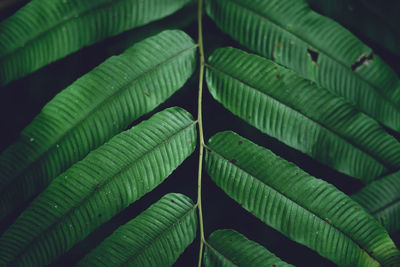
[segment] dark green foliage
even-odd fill
[[[116,1],[110,0],[36,0],[29,3],[18,11],[14,15],[0,23],[0,71],[0,86],[21,77],[82,48],[129,29],[143,25],[171,14],[192,0],[120,0]]]
[[[139,117],[155,108],[179,89],[194,72],[196,61],[196,46],[190,37],[183,32],[176,31],[166,31],[137,43],[122,54],[110,58],[90,72],[79,79],[60,93],[45,106],[40,113],[21,133],[19,140],[4,151],[0,158],[0,191],[2,195],[0,209],[0,218],[2,218],[25,201],[44,189],[51,181],[55,177],[71,165],[81,159],[89,152],[103,143],[122,130]]]
[[[367,183],[386,172],[395,170],[400,168],[400,143],[386,132],[378,123],[367,116],[359,112],[340,98],[308,81],[288,70],[269,60],[232,48],[223,48],[214,52],[209,59],[206,78],[209,89],[214,98],[220,102],[233,113],[265,133],[342,172],[361,179]]]
[[[387,229],[390,234],[400,230],[400,170],[399,172],[394,173],[372,183],[353,195],[352,198],[359,203],[380,222]]]
[[[222,230],[218,230],[212,233],[208,239],[206,245],[204,257],[204,265],[208,267],[221,266],[252,266],[256,267],[263,266],[294,266],[284,262],[259,244],[248,239],[241,234],[233,230],[227,229]]]
[[[400,56],[400,31],[397,25],[400,23],[400,19],[398,15],[398,10],[400,10],[400,2],[396,1],[355,0],[336,0],[332,1],[306,0],[314,10],[335,20],[348,29],[354,32],[358,32],[362,37],[367,37],[372,41],[377,43],[394,53]]]
[[[0,24],[0,79],[2,132],[0,162],[0,266],[166,266],[198,266],[202,259],[204,266],[363,266],[400,266],[399,236],[400,102],[399,58],[366,39],[360,40],[336,22],[311,10],[305,0],[220,0],[168,0],[6,0],[0,7]],[[5,12],[1,6],[17,3]],[[386,5],[387,1],[374,3],[376,7]],[[369,3],[374,0],[348,0]],[[207,146],[203,141],[212,136]]]
[[[78,265],[83,267],[90,266],[171,266],[188,245],[193,242],[196,235],[197,219],[195,207],[190,199],[181,194],[171,193],[166,195],[134,219],[119,228],[81,261]]]
[[[206,167],[207,171],[216,184],[220,187],[231,197],[256,217],[295,241],[307,246],[341,266],[388,266],[400,263],[400,253],[382,226],[356,202],[333,186],[322,180],[314,178],[294,165],[280,158],[271,152],[232,132],[222,132],[213,136],[209,141],[206,158]]]
[[[81,161],[77,163],[55,179],[47,189],[34,200],[15,222],[0,238],[0,265],[42,266],[51,262],[57,257],[61,255],[103,223],[107,221],[122,210],[158,185],[194,151],[196,138],[195,124],[190,115],[185,110],[178,108],[170,108],[155,115],[150,119],[112,138],[108,143],[93,151]]]
[[[271,0],[267,1],[259,0],[250,1],[244,0],[207,0],[207,12],[220,28],[244,46],[297,72],[306,78],[315,82],[341,96],[361,110],[391,128],[400,132],[400,81],[397,76],[371,49],[361,42],[348,31],[333,21],[312,11],[303,0]]]

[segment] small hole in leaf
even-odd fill
[[[363,65],[368,65],[371,60],[372,62],[373,58],[373,54],[369,54],[371,55],[366,56],[368,55],[362,55],[359,60],[358,60],[351,66],[351,70],[354,71],[358,68]]]
[[[319,54],[318,52],[313,50],[309,48],[307,48],[307,52],[310,56],[312,61],[318,66],[319,66],[318,59]]]

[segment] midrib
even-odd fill
[[[4,58],[10,57],[26,47],[27,46],[33,43],[47,34],[51,32],[55,29],[60,27],[65,24],[75,19],[83,17],[91,13],[101,9],[106,8],[113,5],[117,2],[125,1],[127,0],[113,0],[115,1],[110,1],[99,5],[87,10],[85,10],[80,13],[71,14],[67,17],[63,18],[61,18],[59,22],[41,32],[35,36],[28,40],[23,44],[12,50],[6,54],[5,54],[0,57],[0,61],[4,61]]]
[[[307,212],[315,216],[329,226],[327,227],[331,227],[333,228],[356,244],[360,249],[362,251],[366,252],[369,256],[372,259],[377,262],[379,262],[376,258],[371,255],[373,254],[369,252],[362,248],[361,244],[360,244],[349,235],[338,228],[334,224],[330,224],[323,218],[318,214],[317,214],[310,210],[308,208],[301,205],[297,202],[288,196],[263,181],[257,176],[237,165],[232,163],[231,161],[218,152],[207,146],[206,147],[207,149],[214,154],[218,156],[229,164],[230,164],[237,168],[241,171],[252,177],[272,190],[290,201]]]
[[[347,70],[349,69],[344,62],[340,61],[333,56],[329,53],[310,41],[303,38],[295,33],[288,30],[276,21],[255,10],[254,10],[247,6],[241,4],[234,0],[227,0],[235,4],[241,8],[246,9],[251,12],[265,20],[269,21],[277,27],[286,32],[292,35],[303,42],[310,45],[327,56],[331,60]],[[359,79],[364,82],[369,86],[373,88],[375,92],[379,95],[386,101],[399,110],[399,105],[394,102],[386,95],[381,92],[377,86],[362,76],[357,72],[352,71],[350,72]]]
[[[18,254],[14,256],[12,261],[9,263],[12,267],[12,263],[18,260],[18,258],[22,255],[27,251],[34,245],[36,240],[50,232],[54,228],[59,224],[66,218],[67,218],[76,210],[83,206],[90,201],[90,200],[95,194],[100,192],[103,188],[112,182],[114,178],[118,176],[129,169],[138,162],[145,158],[145,157],[159,148],[175,137],[188,129],[193,126],[197,122],[191,121],[189,124],[177,131],[167,138],[150,149],[141,155],[129,164],[120,169],[120,170],[108,178],[100,185],[88,195],[81,200],[78,204],[72,207],[64,214],[54,222],[36,236],[30,241],[26,245]]]
[[[81,118],[74,124],[70,126],[70,128],[66,131],[41,154],[27,165],[26,167],[21,169],[20,173],[13,176],[14,178],[2,188],[1,192],[3,193],[13,184],[17,183],[20,177],[24,177],[24,173],[25,173],[32,168],[34,168],[36,163],[46,156],[51,150],[55,149],[57,143],[58,143],[63,139],[71,132],[75,129],[80,125],[94,113],[99,110],[105,105],[110,102],[119,95],[125,91],[125,89],[131,86],[149,74],[155,71],[179,56],[197,47],[197,44],[190,47],[181,51],[173,56],[162,62],[155,65],[155,67],[141,74],[132,81],[128,83],[115,92],[109,97],[105,99]]]
[[[250,84],[242,80],[211,65],[206,64],[206,68],[207,67],[228,77],[241,83],[267,97],[272,99],[278,103],[292,110],[306,118],[310,121],[314,123],[324,129],[328,132],[333,134],[339,138],[352,146],[356,149],[375,160],[378,163],[388,170],[392,169],[393,167],[387,165],[386,162],[378,158],[373,154],[361,147],[357,144],[348,139],[344,136],[338,132],[333,129],[329,128],[321,122],[317,121],[310,117],[302,113],[298,110],[290,105],[281,101],[270,94],[264,92]]]

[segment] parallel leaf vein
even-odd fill
[[[266,96],[273,99],[275,101],[296,112],[300,114],[309,120],[335,135],[340,138],[344,140],[351,145],[365,154],[372,158],[387,169],[389,169],[387,170],[394,169],[386,163],[386,162],[379,158],[378,158],[373,154],[361,147],[357,144],[353,142],[333,129],[329,129],[328,126],[325,125],[321,122],[319,122],[302,113],[298,110],[296,108],[292,107],[278,99],[266,93],[244,81],[238,78],[233,76],[230,74],[218,69],[213,66],[206,64],[206,68],[207,67],[213,70],[229,77],[232,79],[236,80],[245,85]]]
[[[185,219],[189,214],[193,212],[197,207],[193,205],[193,207],[192,207],[181,216],[172,224],[170,225],[165,229],[161,232],[148,243],[125,261],[125,263],[129,263],[131,261],[140,254],[144,251],[159,239],[160,239],[162,235],[169,231],[177,224]]]
[[[108,178],[101,184],[100,184],[88,195],[81,201],[76,205],[72,207],[64,214],[44,230],[41,234],[42,236],[46,234],[56,227],[58,223],[62,222],[66,218],[76,210],[82,206],[91,199],[93,195],[94,195],[107,185],[112,182],[115,177],[124,172],[130,168],[139,161],[155,150],[160,147],[179,134],[185,131],[189,128],[193,126],[196,122],[191,122],[191,123],[159,143],[151,149],[147,151],[139,157]],[[16,255],[11,263],[13,263],[31,247],[36,243],[35,241],[39,239],[40,234],[33,239]]]
[[[34,160],[26,167],[21,169],[20,174],[19,174],[2,188],[1,191],[3,193],[13,184],[17,183],[19,179],[17,179],[25,174],[29,169],[34,167],[34,163],[39,161],[47,155],[51,150],[55,148],[55,144],[59,142],[72,131],[84,122],[88,118],[94,113],[125,91],[125,89],[131,86],[150,73],[154,72],[159,68],[164,65],[183,54],[188,52],[197,47],[197,44],[191,47],[181,51],[177,54],[158,64],[153,68],[143,73],[137,77],[132,81],[128,83],[115,92],[109,97],[105,99],[81,118],[61,135],[55,142],[50,144],[46,150],[38,157]]]
[[[289,200],[293,203],[306,211],[311,214],[312,214],[324,222],[328,227],[332,227],[345,236],[359,247],[361,251],[365,251],[370,257],[371,258],[376,261],[379,262],[376,258],[374,258],[370,252],[362,248],[361,244],[360,244],[349,235],[341,230],[341,229],[336,227],[336,225],[332,224],[330,224],[323,218],[318,214],[315,213],[306,207],[303,206],[298,203],[290,197],[281,192],[270,185],[265,183],[262,179],[248,171],[237,165],[233,163],[228,159],[221,154],[210,148],[210,147],[206,146],[206,150],[207,149],[212,153],[216,155],[229,164],[233,165],[241,171],[254,178],[266,186],[274,191],[278,194]]]
[[[338,63],[338,64],[346,69],[350,68],[343,62],[337,59],[332,55],[329,52],[325,51],[319,47],[315,44],[308,40],[305,40],[302,36],[298,35],[294,32],[292,32],[287,29],[276,21],[268,17],[266,17],[261,13],[256,10],[252,9],[249,7],[241,4],[234,0],[228,0],[237,5],[241,8],[246,9],[265,20],[266,20],[272,23],[283,31],[287,32],[302,41],[309,44],[313,47],[317,48],[319,52],[323,53],[333,61]],[[368,80],[367,80],[357,72],[352,71],[351,73],[354,75],[359,79],[366,83],[371,87],[375,89],[374,91],[378,94],[384,99],[391,105],[398,109],[398,105],[394,102],[389,97],[382,93],[380,89],[375,85]]]

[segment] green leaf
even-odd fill
[[[229,266],[294,266],[284,262],[262,246],[255,242],[248,239],[241,234],[233,230],[227,229],[214,231],[210,236],[206,244],[204,258],[204,265],[207,267],[224,266],[228,267]]]
[[[400,3],[396,1],[354,0],[337,0],[333,1],[307,0],[306,1],[314,10],[335,20],[353,32],[358,33],[374,42],[374,43],[379,44],[393,53],[400,55],[400,32],[397,25],[399,24],[398,10],[400,9]]]
[[[107,221],[122,210],[158,185],[194,151],[196,142],[196,134],[195,123],[189,113],[182,109],[175,107],[159,112],[150,119],[114,137],[107,143],[92,152],[81,161],[77,163],[55,179],[28,207],[15,222],[0,238],[0,265],[22,266],[37,266],[46,265],[65,252],[103,223]]]
[[[400,170],[400,143],[390,135],[375,121],[364,114],[359,112],[341,98],[296,75],[293,71],[286,69],[267,59],[232,48],[224,48],[217,50],[210,56],[206,76],[208,87],[214,98],[220,102],[233,113],[265,133],[341,172],[361,179],[367,183],[390,170]]]
[[[274,0],[265,1],[261,0],[207,0],[207,11],[209,15],[222,30],[227,33],[244,46],[297,72],[304,77],[316,82],[323,87],[344,98],[362,111],[368,114],[388,127],[400,132],[400,81],[394,71],[377,55],[348,31],[337,23],[312,11],[303,0],[292,0],[288,1]]]
[[[107,37],[115,35],[132,28],[140,26],[169,15],[181,8],[192,0],[117,0],[32,0],[12,16],[0,23],[0,72],[0,86],[34,71],[52,62],[76,51],[84,47],[100,41]]]
[[[168,98],[182,86],[195,70],[196,60],[196,46],[191,38],[181,30],[166,31],[137,43],[122,54],[110,58],[93,70],[79,79],[52,99],[22,132],[18,140],[0,155],[0,190],[1,194],[0,213],[0,219],[42,190],[49,184],[51,180],[74,163],[80,160],[90,151],[99,146],[133,122],[137,118],[153,109]]]
[[[395,233],[396,231],[400,231],[400,171],[382,178],[370,184],[351,196],[353,200],[357,201],[359,203],[380,222],[387,229],[389,233]]]
[[[206,157],[206,169],[215,183],[244,208],[268,225],[279,231],[287,237],[316,251],[322,256],[327,258],[340,266],[398,266],[400,262],[400,254],[384,228],[356,202],[333,186],[322,180],[314,178],[293,164],[281,159],[270,151],[255,144],[232,132],[224,132],[214,135],[209,142]]]
[[[166,195],[134,219],[119,228],[81,261],[79,262],[78,266],[153,266],[171,266],[183,252],[188,245],[192,243],[196,236],[197,222],[196,210],[191,199],[181,194],[171,193]]]

